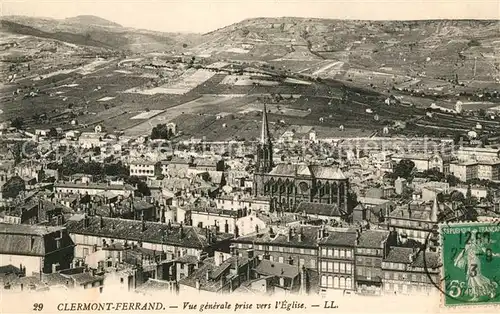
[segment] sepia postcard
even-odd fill
[[[413,1],[407,0],[253,0],[0,0],[0,313],[206,313],[498,313],[500,307],[500,0]]]

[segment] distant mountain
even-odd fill
[[[94,16],[79,16],[62,20],[43,18],[37,18],[21,16],[5,16],[0,19],[0,32],[6,32],[11,34],[36,36],[37,37],[54,39],[78,45],[92,46],[102,48],[126,51],[138,52],[165,51],[181,51],[197,43],[201,36],[196,34],[165,33],[131,28],[126,28],[116,23]]]
[[[88,25],[108,26],[109,27],[123,27],[119,24],[93,15],[80,15],[75,17],[67,18],[64,21],[67,23],[78,23]]]

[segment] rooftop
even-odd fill
[[[143,222],[139,220],[128,220],[124,219],[95,216],[88,216],[88,227],[85,226],[85,218],[80,216],[80,219],[69,220],[66,225],[69,232],[75,234],[93,235],[103,237],[160,244],[203,249],[211,245],[208,238],[207,229],[203,229],[195,227],[170,224],[165,224],[154,222],[144,222],[144,232],[142,228]],[[218,233],[213,240],[218,241],[222,241],[232,238],[232,234]]]

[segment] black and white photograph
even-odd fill
[[[187,312],[224,313],[232,312],[429,313],[472,311],[497,313],[500,302],[500,53],[500,0],[488,1],[301,1],[221,1],[5,0],[0,3],[0,281],[0,313]]]

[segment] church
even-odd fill
[[[273,209],[285,211],[294,211],[301,202],[307,202],[329,204],[336,204],[340,212],[348,213],[348,201],[349,181],[338,167],[331,167],[315,165],[297,164],[273,164],[273,145],[269,130],[266,106],[264,105],[262,117],[261,135],[256,154],[256,165],[253,186],[255,196],[271,197],[271,205]]]

